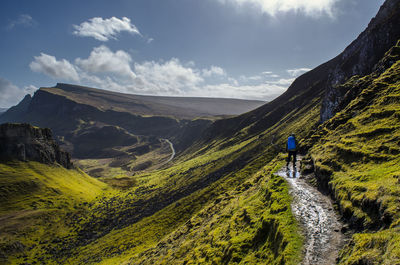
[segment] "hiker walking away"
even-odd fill
[[[286,151],[288,152],[287,163],[287,167],[288,167],[291,160],[292,155],[293,157],[293,167],[295,167],[297,150],[297,142],[294,134],[292,133],[288,138],[286,146]]]

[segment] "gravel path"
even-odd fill
[[[297,166],[288,168],[284,167],[275,174],[281,176],[287,180],[291,188],[290,193],[293,198],[292,210],[296,218],[301,225],[303,234],[305,238],[304,255],[303,265],[312,265],[317,264],[322,265],[335,264],[338,252],[343,245],[344,237],[340,231],[342,225],[339,220],[339,216],[334,212],[331,200],[322,194],[315,188],[306,183],[303,177],[299,172],[300,165],[297,161]]]

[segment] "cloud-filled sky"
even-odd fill
[[[121,92],[154,95],[224,97],[269,100],[284,92],[295,78],[337,55],[362,32],[378,10],[384,0],[178,0],[114,1],[100,0],[72,1],[30,0],[2,0],[0,4],[0,107],[9,107],[19,102],[27,93],[31,93],[40,87],[54,86],[58,82],[84,85]]]

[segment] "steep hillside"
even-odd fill
[[[39,257],[38,262],[49,249],[43,249],[39,246],[46,244],[50,247],[56,238],[68,234],[71,229],[71,219],[86,213],[90,204],[94,201],[110,191],[106,184],[90,177],[80,170],[74,169],[69,170],[57,165],[48,165],[35,162],[18,162],[0,162],[0,196],[1,200],[0,207],[0,264],[19,264],[32,261],[27,254],[32,252]]]
[[[347,89],[338,89],[339,85],[355,75],[367,75],[371,73],[376,65],[390,48],[395,45],[400,36],[400,0],[387,0],[382,6],[374,19],[372,19],[366,30],[344,50],[341,54],[329,61],[304,74],[295,80],[285,93],[271,102],[255,110],[233,118],[216,121],[213,126],[203,134],[202,141],[207,141],[217,137],[230,137],[245,129],[251,135],[256,135],[271,127],[297,117],[307,115],[307,105],[314,106],[320,103],[320,122],[324,122],[345,106],[357,94],[355,90],[349,94]],[[303,131],[300,127],[297,132],[304,136]],[[304,111],[306,113],[298,113]]]
[[[60,152],[59,148],[51,137],[51,132],[47,129],[35,128],[27,125],[11,124],[1,125],[1,144],[7,143],[7,149],[1,148],[1,152],[7,151],[7,156],[2,156],[0,162],[0,263],[5,264],[9,263],[14,264],[28,261],[28,257],[24,254],[31,251],[40,256],[44,251],[34,247],[44,242],[52,242],[56,236],[69,233],[71,216],[78,216],[87,210],[89,203],[111,191],[105,184],[90,177],[78,169],[68,169],[60,165],[57,160],[49,160],[56,152]],[[13,147],[25,146],[25,155],[21,157],[21,151]],[[23,136],[21,143],[15,139]],[[39,156],[37,150],[41,150],[43,155]],[[63,166],[71,167],[71,163],[67,163]]]
[[[310,153],[315,166],[320,187],[330,192],[333,198],[338,201],[340,211],[343,216],[358,233],[354,235],[351,244],[344,249],[341,256],[340,264],[398,264],[400,260],[400,232],[399,228],[400,220],[400,209],[399,205],[400,195],[400,98],[400,40],[386,55],[382,61],[378,64],[377,71],[367,76],[355,76],[341,86],[350,91],[355,90],[359,91],[358,95],[340,112],[320,127],[312,137],[308,145],[312,146]]]

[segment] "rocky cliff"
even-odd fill
[[[10,160],[33,161],[50,164],[57,163],[68,169],[73,167],[69,153],[62,151],[57,143],[53,140],[51,130],[47,128],[44,129],[32,126],[28,124],[16,124],[7,123],[0,125],[0,160]]]
[[[380,61],[388,50],[395,45],[400,38],[400,0],[387,0],[381,7],[375,18],[373,18],[366,29],[339,55],[297,78],[291,85],[286,92],[274,100],[250,112],[228,119],[218,120],[203,133],[199,145],[219,137],[232,137],[239,134],[244,130],[254,136],[266,131],[274,129],[277,125],[293,120],[299,121],[309,114],[308,121],[318,110],[319,121],[315,124],[307,123],[312,127],[324,122],[346,107],[349,102],[357,96],[361,88],[339,86],[356,75],[363,76],[368,75],[377,70],[383,71],[393,64],[396,60],[387,60],[383,68]],[[295,132],[300,136],[304,136],[305,129],[299,126]],[[281,134],[282,130],[276,133]]]
[[[325,94],[321,109],[321,122],[325,121],[334,116],[334,114],[343,108],[342,100],[349,91],[345,89],[340,89],[339,85],[343,83],[351,77],[357,75],[366,75],[371,73],[376,65],[383,56],[391,47],[395,45],[400,36],[400,15],[400,0],[387,0],[381,7],[376,17],[372,19],[365,31],[360,34],[358,38],[349,45],[340,55],[328,62],[330,65],[327,73],[327,80],[325,84]],[[356,95],[358,91],[352,91],[352,94]]]

